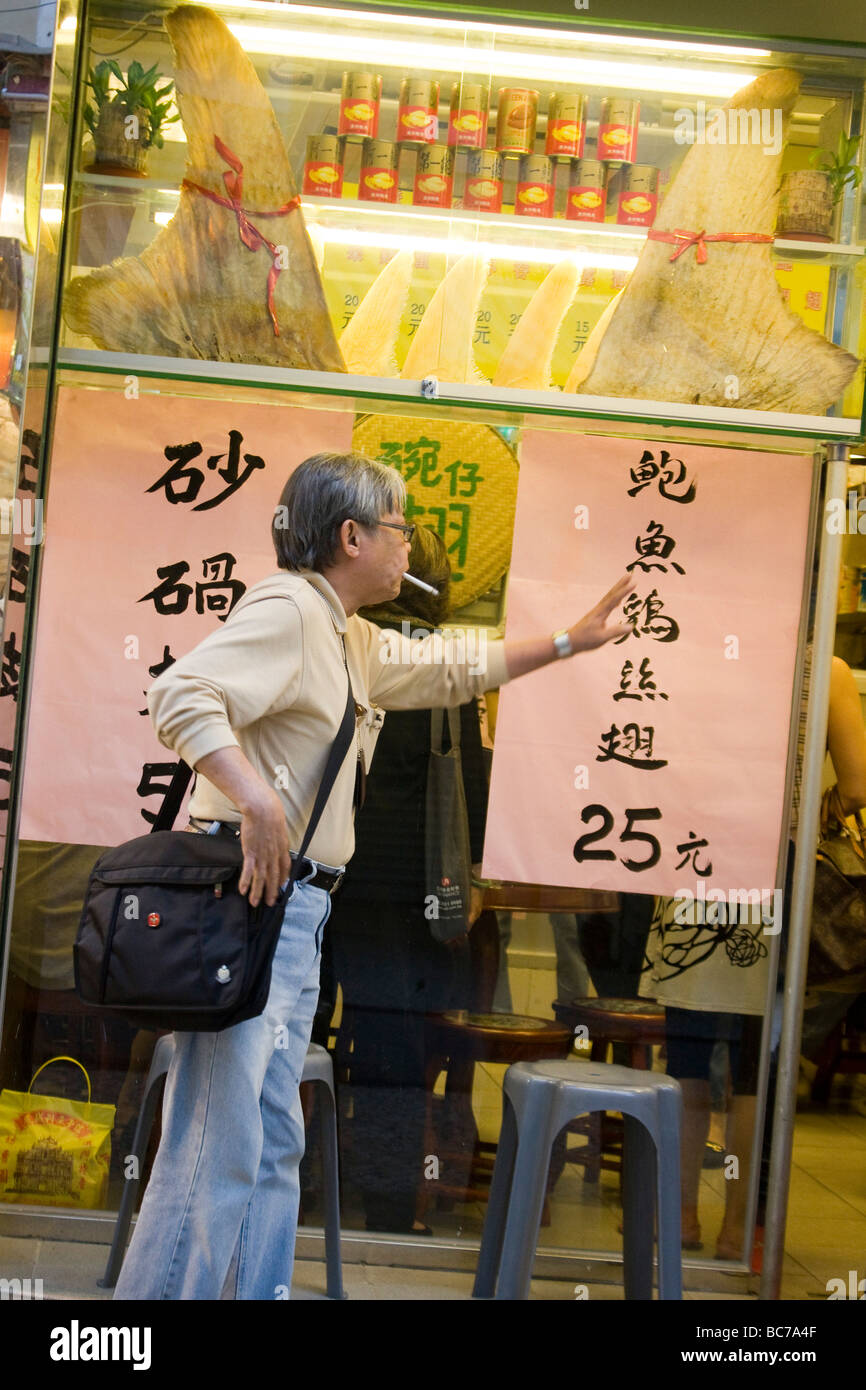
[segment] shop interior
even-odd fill
[[[759,447],[770,432],[810,453],[826,437],[850,439],[848,512],[865,496],[864,410],[866,198],[861,180],[865,63],[834,53],[601,33],[310,4],[283,15],[254,0],[198,6],[239,49],[238,80],[259,120],[215,147],[200,109],[177,100],[203,39],[171,28],[174,6],[117,0],[61,6],[54,57],[0,55],[0,500],[28,500],[37,481],[51,494],[53,392],[119,394],[131,378],[168,401],[288,402],[352,413],[352,447],[397,464],[411,488],[405,519],[438,532],[450,567],[449,627],[493,636],[504,629],[523,432],[553,411],[572,412],[576,433],[631,431],[652,438],[731,439]],[[666,1071],[665,1008],[652,996],[650,942],[663,931],[664,906],[653,895],[486,880],[474,854],[479,913],[467,938],[449,951],[420,933],[399,957],[357,932],[336,899],[314,1038],[331,1051],[337,1082],[345,1258],[414,1268],[469,1269],[480,1240],[502,1115],[502,1077],[511,1061],[543,1057],[603,1060]],[[7,934],[0,1089],[24,1092],[39,1066],[60,1057],[34,1089],[79,1099],[83,1064],[96,1101],[112,1108],[103,1189],[89,1200],[77,1237],[106,1250],[157,1034],[91,1014],[74,992],[71,950],[87,878],[103,844],[21,838],[29,662],[38,639],[39,569],[3,527],[0,584],[6,593],[0,735],[11,777],[3,818]],[[826,1282],[861,1259],[866,1235],[866,975],[806,998],[782,1297],[826,1296]],[[667,198],[691,197],[690,242],[664,251],[707,262],[722,320],[741,296],[768,294],[810,332],[815,363],[769,389],[760,371],[718,372],[697,392],[682,364],[612,384],[607,360],[642,332],[640,314],[617,328]],[[777,967],[777,942],[769,956],[765,1008],[742,1033],[713,1042],[706,1139],[692,1144],[692,1181],[701,1225],[683,1252],[687,1289],[697,1293],[754,1292],[761,1267],[761,1165],[767,1058],[778,1039],[769,971]],[[565,1287],[584,1268],[602,1297],[620,1297],[622,1121],[609,1114],[573,1122],[555,1144],[542,1218],[539,1269]],[[750,135],[779,179],[774,225],[738,229],[766,264],[766,280],[749,282],[723,245],[697,242],[704,210],[730,225],[743,188],[725,103],[763,74],[794,69],[799,79],[758,113]],[[866,718],[866,520],[844,539],[835,651],[853,670]],[[13,1189],[0,1168],[0,1238],[17,1234],[13,1216],[44,1217],[45,1240],[61,1240],[63,1174],[47,1163],[35,1187]],[[470,825],[482,844],[498,712],[495,691],[471,710]],[[320,1259],[322,1118],[310,1091],[299,1256]],[[731,184],[711,190],[684,165],[688,155],[731,147]],[[201,285],[205,308],[158,309],[179,282]],[[251,234],[237,215],[244,180],[262,198]],[[250,288],[234,278],[261,252],[274,266]],[[753,1091],[734,1084],[733,1047],[750,1056]],[[158,803],[118,778],[118,798],[153,812]],[[741,1153],[742,1183],[733,1202],[725,1158]],[[270,174],[277,139],[287,175]],[[145,1178],[159,1139],[158,1119],[149,1140]],[[699,285],[690,320],[707,312]],[[689,330],[671,354],[689,357]],[[282,206],[279,244],[267,235]],[[303,216],[289,228],[287,202]]]

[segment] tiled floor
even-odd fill
[[[849,1270],[856,1270],[858,1279],[866,1276],[866,1099],[855,1096],[847,1101],[834,1101],[826,1112],[806,1110],[797,1118],[782,1293],[784,1299],[826,1299],[828,1279],[849,1279]],[[0,1237],[0,1278],[42,1278],[45,1299],[108,1299],[111,1292],[97,1287],[108,1254],[106,1245],[5,1237]],[[615,1230],[619,1220],[615,1182],[603,1181],[600,1192],[584,1193],[579,1169],[567,1169],[554,1191],[553,1225],[542,1231],[542,1242],[549,1247],[577,1244],[584,1248],[616,1249],[622,1241]],[[472,1274],[464,1269],[414,1269],[383,1263],[345,1263],[344,1280],[348,1296],[355,1300],[465,1300],[471,1296]],[[692,1257],[686,1271],[686,1299],[712,1299],[756,1296],[757,1281],[710,1269]],[[304,1258],[296,1266],[295,1298],[321,1298],[325,1290],[325,1265]],[[715,1207],[720,1217],[724,1179],[718,1169],[705,1172],[701,1214],[711,1230]],[[571,1300],[575,1297],[574,1277],[535,1280],[531,1297],[541,1300]],[[622,1299],[621,1269],[612,1264],[609,1278],[588,1285],[590,1299]],[[467,1237],[476,1234],[483,1214],[462,1211],[447,1224]]]
[[[856,1076],[846,1089],[838,1080],[828,1110],[810,1108],[805,1085],[796,1124],[782,1287],[783,1299],[826,1299],[828,1279],[866,1278],[866,1078]],[[408,1259],[388,1246],[365,1244],[345,1251],[344,1279],[349,1298],[367,1300],[462,1300],[471,1297],[473,1259],[459,1246],[479,1239],[485,1211],[482,1202],[457,1205],[446,1211],[432,1201],[426,1218],[444,1247],[435,1254],[436,1240],[417,1242],[424,1251],[415,1262],[436,1268],[407,1268]],[[586,1182],[582,1165],[567,1162],[553,1189],[540,1234],[540,1246],[550,1251],[617,1252],[621,1247],[618,1177],[604,1171],[597,1183]],[[111,1293],[97,1286],[107,1258],[107,1245],[0,1236],[0,1278],[42,1278],[45,1298],[109,1298]],[[722,1220],[726,1184],[722,1169],[703,1169],[699,1210],[706,1251],[684,1256],[686,1298],[756,1297],[759,1280],[712,1262],[715,1238]],[[546,921],[515,923],[508,973],[512,1011],[550,1018],[556,991],[556,965]],[[496,1140],[501,1120],[503,1066],[477,1065],[471,1103],[481,1139]],[[296,1268],[295,1297],[324,1297],[325,1266],[316,1259],[299,1259]],[[589,1297],[622,1300],[621,1265],[595,1263]],[[567,1278],[535,1280],[531,1297],[542,1300],[573,1300],[576,1277],[571,1262]],[[357,1233],[363,1226],[362,1211],[350,1183],[344,1183],[343,1229]]]

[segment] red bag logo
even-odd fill
[[[147,921],[148,927],[155,928],[160,925],[161,919],[160,914],[156,912],[152,912],[148,914]]]

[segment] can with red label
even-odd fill
[[[515,214],[552,218],[554,210],[554,165],[552,160],[544,155],[525,155],[520,161],[517,187],[515,197]]]
[[[501,88],[498,93],[496,137],[496,149],[503,154],[512,156],[531,154],[534,148],[537,123],[538,92],[527,89]]]
[[[546,155],[556,158],[581,158],[584,150],[586,123],[586,98],[579,94],[552,93],[550,97],[545,148]]]
[[[413,193],[413,203],[422,206],[447,208],[451,206],[453,185],[454,161],[454,149],[444,144],[435,144],[424,147],[419,151]]]
[[[625,189],[619,193],[617,205],[617,222],[624,225],[651,226],[656,214],[658,203],[659,169],[654,166],[633,165],[628,172]]]
[[[572,165],[566,205],[566,219],[588,222],[603,222],[605,218],[606,197],[605,184],[605,166],[600,160],[582,159]]]
[[[366,139],[363,144],[361,167],[358,186],[358,199],[391,203],[397,202],[398,192],[398,180],[399,146],[394,142],[375,139]]]
[[[503,192],[503,158],[496,150],[477,150],[469,153],[463,197],[463,208],[469,210],[497,213],[501,212]]]
[[[406,144],[430,144],[438,141],[438,130],[439,82],[425,79],[405,78],[401,81],[397,123],[397,141]]]
[[[342,193],[345,150],[345,138],[331,135],[312,135],[307,138],[306,157],[304,166],[302,192],[304,196],[313,195],[340,198]]]
[[[486,145],[489,103],[489,88],[483,84],[463,82],[452,85],[448,137],[448,145],[483,150]]]
[[[632,163],[636,160],[639,122],[640,101],[606,98],[602,100],[598,134],[598,160],[615,162]]]
[[[358,137],[372,138],[377,136],[382,85],[381,75],[364,72],[344,72],[342,78],[341,97],[338,130],[340,136],[348,135]]]

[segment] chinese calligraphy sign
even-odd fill
[[[671,895],[697,882],[726,890],[744,884],[769,889],[776,883],[813,465],[811,458],[627,439],[578,438],[561,430],[525,431],[520,448],[521,476],[509,586],[507,635],[518,638],[571,625],[625,572],[634,581],[617,616],[628,631],[604,648],[552,666],[504,689],[500,703],[484,861],[485,875],[523,882]]]

